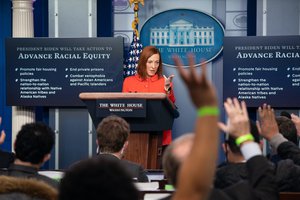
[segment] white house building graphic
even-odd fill
[[[164,27],[154,27],[150,28],[150,45],[161,46],[188,46],[192,47],[195,46],[214,46],[214,27],[208,27],[195,25],[183,19],[178,19],[180,20],[175,21]]]
[[[224,29],[222,24],[213,16],[199,11],[187,9],[171,9],[156,14],[149,18],[143,25],[140,32],[140,38],[143,45],[144,46],[152,45],[158,47],[160,51],[164,66],[174,67],[173,54],[175,53],[181,57],[184,66],[188,66],[189,64],[186,53],[190,52],[194,54],[196,60],[204,59],[209,62],[217,57],[222,52],[223,48]]]

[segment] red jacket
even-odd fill
[[[141,92],[148,93],[146,92],[152,93],[150,92],[157,93],[166,93],[165,89],[164,88],[165,79],[162,77],[159,78],[157,74],[156,75],[152,77],[145,80],[141,79],[140,75],[136,75],[128,77],[124,80],[122,92]],[[172,139],[171,134],[171,130],[167,130],[163,132],[163,145],[167,145],[170,144]],[[174,104],[175,102],[175,98],[174,93],[172,88],[169,94],[168,93],[168,97]],[[171,87],[173,87],[172,84],[171,82]]]

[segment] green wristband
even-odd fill
[[[236,138],[235,142],[237,146],[240,146],[243,142],[250,141],[254,141],[254,138],[251,133],[248,133],[248,134],[240,136],[237,138]]]
[[[206,106],[199,108],[197,111],[197,115],[198,117],[211,116],[217,116],[219,115],[219,111],[218,107],[210,106]]]
[[[167,184],[166,184],[164,189],[170,191],[174,190],[174,189],[173,185]]]

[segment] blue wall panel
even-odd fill
[[[12,124],[11,115],[11,108],[10,106],[6,106],[6,80],[5,76],[6,72],[5,67],[5,38],[10,37],[11,37],[11,29],[12,31],[11,22],[12,22],[11,17],[12,14],[11,9],[11,1],[7,0],[4,1],[0,1],[0,116],[2,116],[2,124],[0,127],[1,130],[4,129],[6,133],[6,138],[5,142],[2,146],[1,144],[1,149],[6,149],[4,150],[10,151],[11,149],[11,137],[12,127],[11,122]]]

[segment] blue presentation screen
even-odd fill
[[[223,82],[223,94],[224,100],[228,97],[236,97],[240,100],[245,100],[248,107],[256,107],[260,106],[264,103],[267,103],[274,107],[278,107],[295,108],[300,107],[300,36],[250,36],[246,37],[224,37],[224,55]]]
[[[22,106],[84,106],[84,104],[79,98],[80,92],[118,92],[122,91],[123,75],[123,38],[10,38],[6,40],[6,61],[7,105]]]

